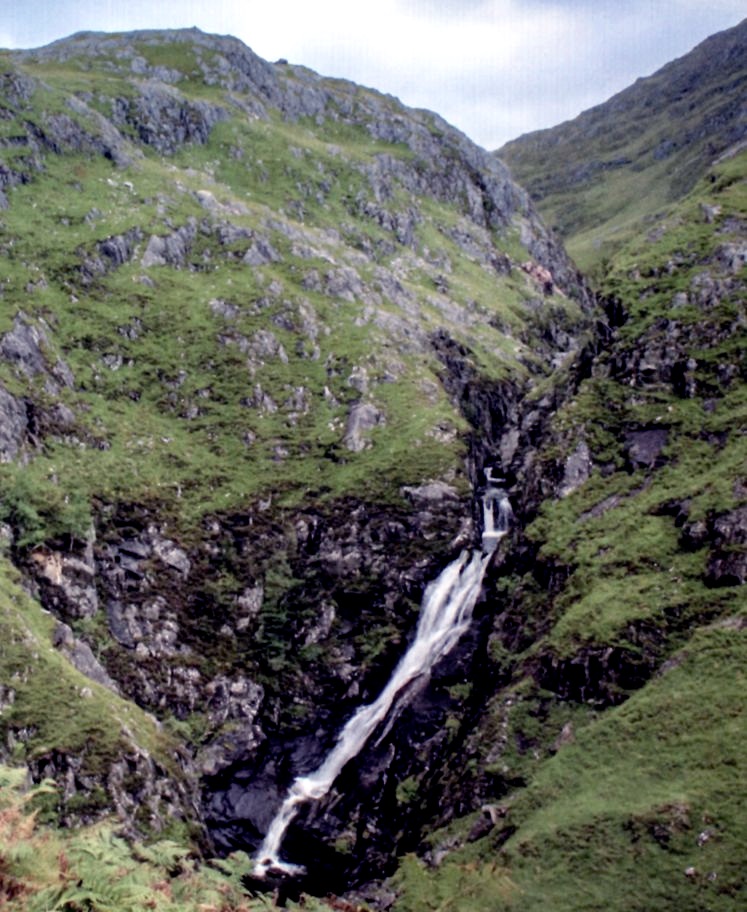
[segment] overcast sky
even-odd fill
[[[405,104],[435,110],[489,150],[525,132],[556,124],[603,100],[690,49],[711,34],[736,25],[747,13],[745,0],[375,0],[171,0],[0,0],[0,47],[37,47],[80,30],[120,31],[145,28],[198,27],[207,32],[236,35],[265,59],[287,58],[326,75],[344,77],[398,96]]]

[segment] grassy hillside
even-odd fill
[[[747,125],[743,101],[747,79],[747,22],[711,37],[689,53],[598,106],[557,127],[523,136],[508,143],[496,153],[509,164],[518,181],[530,191],[547,222],[559,232],[573,258],[586,271],[608,258],[619,246],[655,223],[672,203],[688,192],[714,159],[747,138]]]
[[[377,121],[405,119],[400,105],[364,90],[279,66],[285,93],[315,91],[327,114],[286,116],[274,108],[251,114],[259,99],[213,83],[213,49],[193,46],[188,32],[179,40],[145,38],[104,42],[11,58],[8,81],[22,87],[7,98],[0,142],[8,171],[2,270],[4,329],[10,330],[19,311],[31,326],[43,325],[47,345],[67,363],[73,378],[57,396],[75,415],[74,427],[48,441],[28,466],[47,526],[23,530],[27,542],[66,526],[79,532],[91,498],[156,500],[184,530],[208,511],[247,503],[269,486],[285,504],[351,494],[388,498],[402,485],[461,471],[464,423],[445,396],[428,337],[443,328],[469,348],[482,372],[497,377],[544,368],[530,340],[538,290],[518,265],[529,253],[517,240],[528,213],[519,208],[484,226],[471,220],[457,183],[453,200],[428,194],[429,149],[417,150],[423,134],[455,156],[462,139],[438,138],[446,125],[410,113],[400,139],[376,139]],[[374,422],[353,450],[343,442],[352,406],[370,402]],[[59,478],[82,515],[53,517]],[[8,390],[22,392],[29,379],[6,360],[0,369]],[[557,296],[541,306],[573,317],[579,312],[568,298]],[[150,57],[162,68],[133,78],[130,59],[146,68]],[[192,71],[199,52],[203,70]]]

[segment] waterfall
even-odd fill
[[[270,869],[277,869],[289,875],[304,874],[304,868],[279,859],[280,846],[289,826],[303,804],[323,798],[329,791],[344,766],[361,751],[376,728],[386,717],[394,702],[405,686],[416,678],[428,675],[436,662],[450,651],[469,626],[473,609],[481,589],[483,577],[493,548],[486,553],[465,551],[428,585],[423,600],[414,640],[400,661],[385,688],[374,702],[360,708],[344,726],[334,747],[317,769],[294,780],[260,847],[254,869],[255,876],[264,877]],[[493,531],[494,535],[502,536],[506,533]]]
[[[508,532],[513,516],[513,511],[506,491],[494,484],[500,480],[493,477],[492,471],[489,467],[485,472],[487,483],[487,487],[482,497],[483,511],[483,523],[482,544],[485,551],[492,552],[496,548],[498,543]]]

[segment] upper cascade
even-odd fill
[[[489,466],[485,471],[487,485],[482,497],[483,519],[482,546],[483,550],[489,553],[493,551],[501,540],[508,534],[513,517],[513,510],[507,493],[500,485],[502,479],[493,477],[493,469]]]

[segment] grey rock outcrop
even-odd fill
[[[370,432],[376,427],[385,423],[385,415],[377,406],[370,402],[360,402],[353,405],[349,413],[345,428],[345,433],[343,442],[346,448],[353,452],[359,452],[371,445]]]
[[[4,388],[0,385],[0,463],[11,462],[17,458],[26,440],[28,425],[27,409],[24,404],[7,392]]]
[[[153,81],[142,85],[139,94],[132,98],[118,97],[113,104],[112,121],[118,127],[130,126],[135,129],[140,140],[161,154],[168,155],[173,154],[185,143],[206,144],[213,127],[222,120],[227,119],[229,115],[224,107],[207,102],[188,99],[172,86]]]
[[[28,378],[44,376],[46,390],[52,395],[57,395],[61,386],[71,387],[75,384],[72,372],[66,363],[60,358],[50,359],[53,349],[43,325],[38,322],[33,322],[24,312],[19,312],[15,318],[13,328],[0,338],[0,358],[10,363],[18,373]]]
[[[589,479],[592,467],[591,455],[587,443],[582,440],[578,444],[573,452],[566,458],[563,477],[558,493],[560,497],[568,496],[579,488]]]
[[[180,267],[184,266],[197,234],[197,225],[196,220],[190,220],[189,222],[172,233],[164,236],[156,235],[151,236],[141,259],[141,265],[145,268],[168,265],[174,267]]]
[[[62,618],[92,618],[98,613],[99,603],[96,585],[96,568],[94,562],[92,542],[89,541],[84,548],[80,548],[77,553],[67,553],[47,548],[38,548],[30,554],[30,567],[41,588],[42,603],[49,609]]]
[[[94,655],[89,645],[83,641],[75,637],[70,627],[62,622],[58,622],[55,627],[53,638],[53,645],[73,664],[76,669],[96,683],[101,685],[116,693],[120,692],[115,683]]]
[[[713,523],[713,546],[708,561],[706,577],[711,584],[719,586],[740,585],[747,583],[747,506],[743,506],[716,518]]]
[[[281,257],[272,245],[267,239],[260,237],[256,237],[252,245],[247,251],[242,260],[243,263],[250,266],[259,266],[280,261]]]

